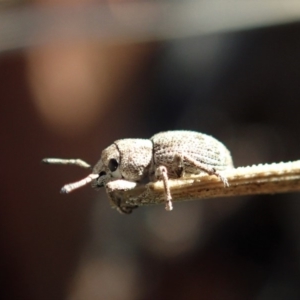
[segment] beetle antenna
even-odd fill
[[[86,185],[92,181],[93,180],[99,177],[99,175],[97,174],[93,174],[93,173],[89,175],[81,180],[78,181],[73,183],[67,184],[63,186],[60,192],[63,193],[69,193],[73,191],[74,190]]]
[[[54,164],[71,165],[75,165],[84,168],[91,168],[91,165],[84,161],[80,159],[69,159],[51,158],[45,158],[41,161],[44,163],[49,164]]]

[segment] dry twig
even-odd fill
[[[182,179],[170,180],[170,186],[173,199],[174,202],[199,199],[260,194],[271,194],[291,192],[300,190],[300,160],[292,162],[269,164],[235,168],[221,173],[228,179],[230,186],[225,188],[222,182],[215,176],[210,176],[205,174]],[[164,190],[162,182],[150,183],[146,185],[141,185],[132,190],[113,192],[112,196],[116,197],[121,200],[120,206],[136,205],[141,206],[141,205],[160,204],[164,203]],[[137,197],[144,193],[143,199],[137,202]]]

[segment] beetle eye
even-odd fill
[[[100,178],[101,176],[105,176],[106,174],[107,173],[103,171],[99,173]]]
[[[119,164],[116,159],[110,159],[108,166],[109,170],[112,172],[113,172],[117,169]]]

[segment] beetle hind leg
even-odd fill
[[[185,162],[194,167],[205,172],[210,175],[214,175],[216,176],[223,182],[224,186],[225,187],[229,187],[229,184],[227,178],[220,174],[214,167],[210,167],[205,164],[198,161],[189,156],[184,155],[186,156],[182,157],[184,158]]]

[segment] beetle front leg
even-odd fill
[[[117,180],[116,180],[108,182],[105,186],[108,197],[112,205],[115,206],[119,213],[124,214],[129,214],[133,211],[131,210],[138,208],[138,206],[134,205],[122,205],[122,195],[118,192],[122,192],[133,189],[137,186],[137,183],[121,179]]]

